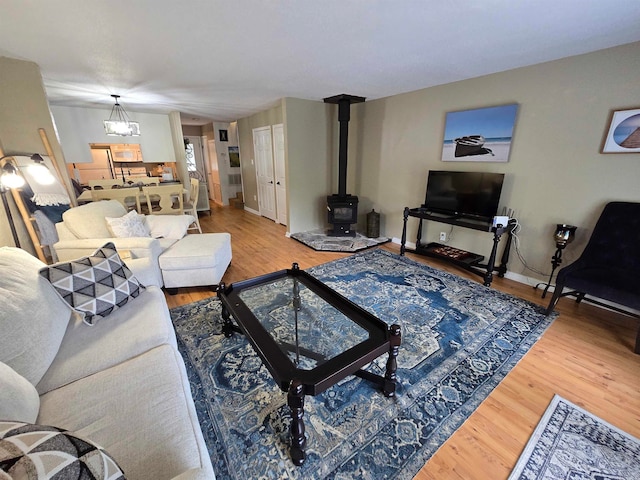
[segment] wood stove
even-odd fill
[[[329,235],[340,236],[355,236],[355,230],[352,230],[351,225],[357,223],[358,201],[358,196],[346,194],[347,161],[348,139],[348,125],[350,118],[350,105],[353,103],[360,103],[365,101],[365,97],[360,97],[344,94],[325,98],[324,103],[338,104],[338,117],[340,129],[339,140],[339,164],[338,193],[327,197],[328,223],[332,224],[332,228],[328,233]]]
[[[328,223],[332,224],[332,228],[327,234],[337,236],[355,236],[355,231],[351,230],[351,225],[357,223],[358,197],[351,195],[343,195],[335,194],[327,197]]]

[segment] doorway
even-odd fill
[[[203,145],[201,137],[197,136],[184,136],[187,170],[190,178],[196,178],[199,182],[199,187],[197,211],[210,211],[209,201],[209,194],[207,178],[208,178],[206,165],[204,159]]]
[[[272,134],[271,127],[253,128],[253,138],[257,184],[258,202],[260,215],[277,222],[275,182],[273,157]]]

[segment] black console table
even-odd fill
[[[442,259],[483,277],[485,286],[490,286],[493,279],[493,274],[496,270],[499,277],[503,277],[506,272],[511,248],[512,234],[515,222],[510,222],[505,226],[499,225],[495,227],[488,221],[460,216],[445,215],[427,211],[423,208],[411,208],[405,207],[403,215],[403,228],[400,253],[402,256],[407,251],[430,257]],[[493,233],[493,246],[487,263],[482,263],[484,256],[436,243],[421,244],[423,220],[427,220],[482,231]],[[405,247],[406,241],[407,221],[409,217],[419,218],[419,223],[416,244],[416,248],[412,250]],[[507,242],[504,249],[499,267],[495,265],[498,246],[502,236],[507,233]]]

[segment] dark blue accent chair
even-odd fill
[[[581,256],[573,263],[559,270],[556,281],[556,287],[546,312],[548,316],[553,310],[561,296],[575,296],[578,303],[582,300],[612,309],[618,312],[640,319],[640,315],[625,309],[640,310],[640,203],[626,202],[611,202],[606,205]],[[636,338],[635,353],[640,353],[640,329]],[[620,305],[624,308],[612,307],[596,300],[601,299]],[[563,293],[564,288],[571,290]],[[587,298],[586,295],[597,298]]]

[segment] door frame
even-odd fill
[[[254,152],[256,180],[258,203],[258,207],[260,215],[277,222],[277,211],[275,187],[275,173],[273,163],[273,140],[271,126],[252,128],[252,135]],[[271,163],[270,167],[272,173],[270,182],[270,186],[264,186],[272,190],[270,197],[273,197],[265,200],[271,202],[273,205],[273,210],[264,209],[265,198],[261,198],[261,191],[263,186],[260,179],[261,174],[265,176],[261,169],[261,162],[256,154],[256,139],[258,133],[262,134],[268,132],[268,134],[270,145],[269,153],[271,157]]]
[[[287,226],[288,220],[287,216],[288,206],[287,202],[288,194],[287,190],[288,184],[286,177],[286,147],[284,143],[284,124],[271,125],[272,133],[272,143],[273,153],[276,209],[276,222]],[[276,131],[281,132],[283,145],[282,152],[282,159],[277,154],[277,140]],[[282,181],[278,174],[282,169]]]

